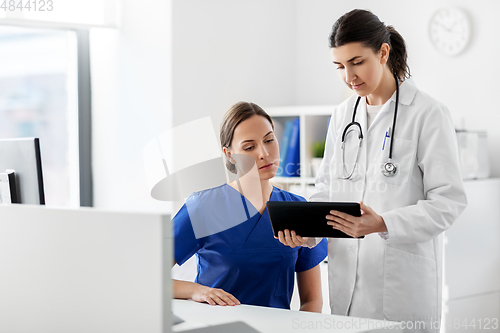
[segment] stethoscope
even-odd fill
[[[358,96],[355,105],[352,117],[352,120],[345,128],[342,135],[342,142],[341,146],[342,152],[342,159],[343,171],[344,177],[340,177],[343,179],[352,179],[352,177],[356,168],[359,156],[359,152],[363,139],[363,135],[362,131],[361,126],[355,119],[357,108],[361,98],[361,96]],[[390,143],[388,160],[382,166],[382,174],[387,177],[392,177],[397,174],[397,169],[396,165],[392,161],[392,151],[394,139],[395,128],[398,108],[399,100],[399,81],[395,73],[394,76],[396,83],[396,101],[393,122],[392,130],[390,134],[389,134],[391,138]],[[345,162],[345,140],[346,136],[349,132],[354,130],[350,127],[358,128],[359,132],[358,138],[359,140],[359,144],[357,148],[355,162],[351,172],[348,172]]]

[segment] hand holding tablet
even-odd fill
[[[336,217],[329,213],[333,210],[356,217],[361,216],[360,204],[356,203],[320,202],[284,202],[269,201],[267,206],[275,236],[278,237],[278,232],[287,229],[302,237],[318,237],[341,238],[351,238],[353,237],[339,230],[328,224],[333,222],[327,219],[327,215],[332,216],[334,222]],[[363,238],[364,236],[358,237]]]
[[[279,230],[277,238],[275,235],[275,239],[279,239],[279,240],[282,244],[290,247],[293,248],[300,246],[301,246],[308,241],[309,237],[301,237],[300,235],[296,235],[295,231],[290,231],[286,229],[283,231]]]

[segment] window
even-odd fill
[[[77,32],[73,30],[57,29],[38,29],[8,26],[0,26],[0,138],[31,137],[40,138],[46,201],[47,205],[77,206],[80,204],[79,141],[78,81]]]
[[[62,1],[40,0],[0,0],[0,138],[28,136],[40,137],[46,200],[47,205],[92,206],[90,87],[89,28],[96,27],[116,28],[118,23],[120,0],[66,0]]]

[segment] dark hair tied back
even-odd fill
[[[375,53],[379,52],[383,43],[388,43],[390,47],[388,65],[392,73],[396,74],[400,81],[403,81],[411,76],[407,61],[407,57],[406,44],[402,36],[395,30],[393,26],[386,26],[378,17],[368,10],[355,9],[345,14],[338,19],[333,26],[329,39],[329,48],[335,48],[353,42],[360,42],[365,46],[371,48]]]

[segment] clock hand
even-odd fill
[[[435,22],[434,24],[437,26],[441,27],[443,29],[448,32],[452,31],[451,30],[449,27],[440,22]]]

